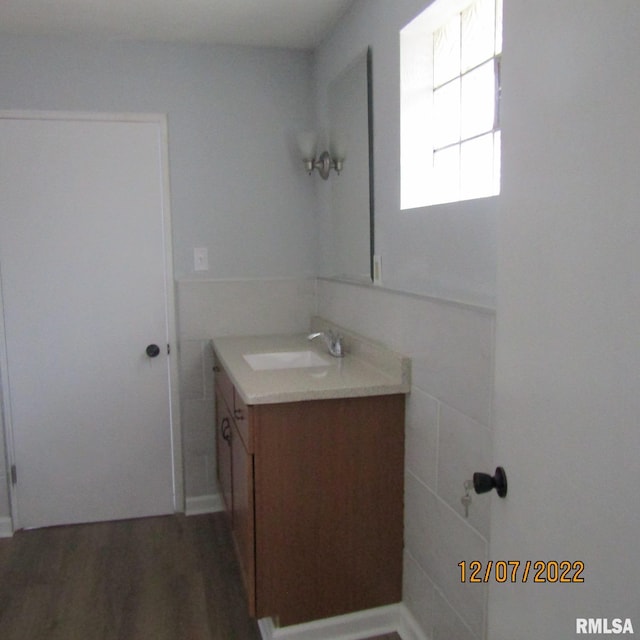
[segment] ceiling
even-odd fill
[[[102,39],[198,43],[217,43],[301,49],[313,49],[319,44],[351,4],[353,0],[0,0],[0,34],[98,38]]]

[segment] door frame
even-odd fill
[[[0,119],[78,121],[137,123],[157,124],[160,141],[160,154],[162,186],[162,225],[164,252],[164,278],[165,312],[170,349],[168,355],[169,377],[170,430],[172,455],[173,503],[174,512],[183,512],[185,508],[182,445],[180,415],[176,316],[170,200],[170,180],[168,156],[168,126],[166,114],[152,113],[87,112],[57,111],[0,110]],[[3,432],[7,470],[6,480],[11,512],[11,529],[14,533],[20,526],[17,491],[11,480],[11,469],[15,462],[14,432],[11,413],[10,392],[10,381],[8,377],[8,359],[4,318],[4,308],[2,292],[1,263],[0,266],[0,428]]]

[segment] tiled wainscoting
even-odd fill
[[[491,426],[493,385],[494,313],[486,309],[331,280],[294,279],[249,281],[182,281],[177,283],[180,347],[181,401],[187,508],[195,512],[216,502],[215,451],[211,430],[213,409],[211,363],[208,341],[213,335],[287,333],[308,331],[311,316],[316,314],[412,357],[412,391],[407,400],[404,603],[430,640],[481,640],[485,639],[487,585],[461,583],[458,562],[488,558],[490,494],[474,497],[466,520],[460,500],[465,479],[471,478],[474,471],[493,471]]]
[[[241,280],[185,280],[176,282],[179,347],[181,416],[187,513],[210,510],[218,504],[215,461],[215,442],[212,436],[213,416],[213,390],[212,363],[209,342],[213,336],[289,333],[300,333],[308,330],[311,316],[315,313],[315,278],[295,279]]]

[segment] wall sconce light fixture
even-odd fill
[[[310,131],[306,131],[298,134],[298,143],[304,166],[310,176],[315,168],[324,180],[328,179],[331,168],[339,175],[342,170],[345,158],[345,150],[344,145],[339,136],[332,136],[332,140],[329,146],[330,151],[324,151],[316,159],[317,147],[317,133]]]

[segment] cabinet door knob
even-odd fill
[[[230,444],[231,440],[231,429],[230,422],[228,418],[224,418],[221,424],[221,430],[222,436],[225,441]]]

